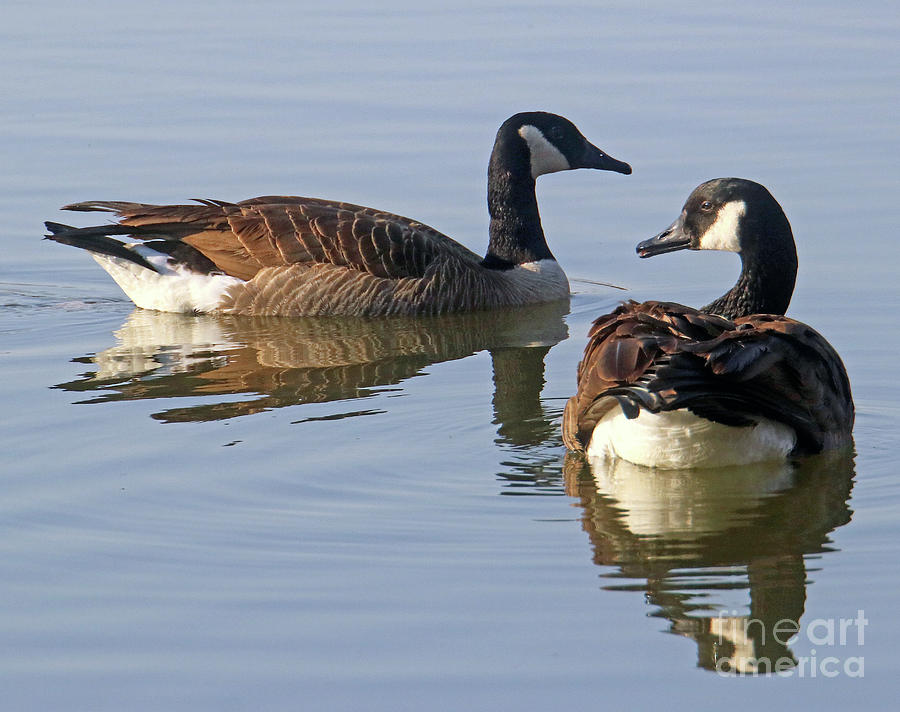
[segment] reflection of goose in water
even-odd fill
[[[565,467],[567,493],[578,498],[584,511],[583,525],[593,544],[595,564],[618,569],[603,577],[642,581],[614,583],[604,588],[642,592],[657,609],[652,615],[670,620],[670,631],[697,642],[699,667],[748,673],[775,670],[775,665],[792,666],[797,660],[787,644],[792,636],[784,631],[788,620],[800,625],[806,601],[807,571],[804,556],[829,551],[829,533],[851,520],[848,502],[853,474],[852,456],[832,452],[793,464],[781,463],[733,468],[673,471],[643,468],[623,460],[593,461],[594,473],[583,457],[567,455]],[[749,588],[749,612],[742,593],[739,607],[730,597]]]
[[[567,300],[515,309],[424,318],[396,317],[370,319],[353,317],[259,318],[204,315],[192,316],[135,310],[116,333],[117,345],[98,354],[77,359],[94,367],[79,379],[56,386],[64,390],[95,394],[87,403],[158,398],[210,397],[208,402],[167,409],[153,416],[167,422],[220,420],[292,405],[364,398],[419,374],[430,364],[462,358],[487,349],[492,354],[495,376],[494,406],[501,439],[513,444],[538,442],[554,429],[541,409],[540,394],[543,385],[544,357],[551,347],[568,336],[564,318],[568,311]],[[226,403],[220,396],[243,395]],[[355,408],[348,415],[372,413]]]

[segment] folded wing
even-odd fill
[[[578,370],[578,392],[567,403],[563,426],[564,441],[571,450],[584,449],[600,417],[618,405],[628,417],[636,417],[640,408],[655,412],[686,409],[701,417],[726,425],[745,426],[764,418],[784,423],[797,432],[796,455],[818,452],[849,441],[854,417],[849,381],[839,356],[823,337],[806,325],[783,316],[755,315],[733,321],[676,304],[663,302],[627,303],[597,320],[589,333],[589,342]]]
[[[66,206],[66,210],[111,212],[119,215],[119,226],[130,228],[129,235],[136,239],[177,241],[191,246],[226,274],[246,280],[252,279],[261,269],[302,264],[330,264],[389,279],[425,276],[434,261],[454,259],[478,263],[480,258],[457,242],[424,224],[393,214],[347,203],[311,198],[280,196],[265,196],[236,203],[208,200],[198,201],[199,205],[176,205],[162,206],[113,201],[82,202]]]

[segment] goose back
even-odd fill
[[[855,414],[849,382],[843,363],[833,347],[816,331],[802,323],[780,315],[751,315],[732,320],[678,304],[652,301],[643,303],[629,302],[594,321],[583,359],[578,366],[578,391],[566,404],[563,421],[563,439],[569,450],[585,450],[596,426],[611,410],[620,408],[627,417],[636,417],[641,409],[655,414],[683,409],[714,423],[739,427],[769,421],[786,425],[797,435],[791,455],[806,455],[849,445]]]

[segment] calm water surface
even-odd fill
[[[672,709],[705,709],[713,699],[740,710],[778,705],[787,695],[804,708],[882,707],[897,694],[899,484],[896,475],[900,389],[893,374],[900,287],[896,281],[898,16],[892,3],[749,6],[614,2],[591,5],[489,2],[448,10],[401,2],[378,8],[352,2],[311,9],[288,3],[225,2],[194,7],[180,3],[8,3],[0,36],[0,140],[4,254],[0,264],[0,601],[0,666],[6,708],[20,710],[531,709],[596,704],[640,709],[663,700]],[[136,311],[87,255],[41,241],[42,219],[78,220],[55,211],[66,202],[100,198],[171,202],[282,193],[338,198],[415,216],[481,252],[486,242],[485,169],[494,133],[505,116],[523,109],[548,109],[571,117],[591,140],[634,166],[633,176],[581,171],[543,177],[537,187],[547,237],[576,291],[570,303],[494,314],[416,320],[232,319]],[[823,332],[846,359],[858,410],[855,452],[777,466],[665,474],[619,464],[595,471],[564,455],[558,424],[590,321],[625,296],[704,303],[728,288],[738,272],[733,254],[677,254],[639,262],[633,245],[669,224],[696,183],[725,174],[765,182],[786,209],[798,241],[801,270],[790,314]],[[781,661],[783,675],[750,675],[762,662]]]

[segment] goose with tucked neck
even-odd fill
[[[640,465],[663,468],[719,467],[777,460],[847,447],[852,443],[854,408],[847,371],[835,349],[810,326],[784,316],[793,292],[797,269],[796,249],[790,226],[780,206],[764,187],[746,179],[724,178],[703,183],[692,192],[678,218],[664,231],[637,246],[638,256],[646,257],[682,249],[738,252],[743,266],[735,286],[701,310],[670,302],[629,302],[594,321],[577,376],[578,390],[565,407],[562,438],[571,450],[584,450],[591,459],[621,458]]]

